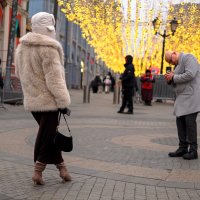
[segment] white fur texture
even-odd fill
[[[17,48],[16,53],[16,71],[17,75],[20,79],[23,91],[24,97],[24,106],[26,110],[33,111],[49,111],[56,110],[59,108],[63,108],[67,107],[70,103],[70,98],[69,93],[67,89],[65,78],[64,69],[63,51],[61,45],[55,40],[47,36],[35,33],[28,33],[20,39],[20,43]]]
[[[41,34],[46,35],[53,38],[56,38],[55,24],[55,20],[53,14],[50,14],[46,12],[40,12],[32,16],[31,20],[32,32]]]

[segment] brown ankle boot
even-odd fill
[[[59,169],[60,175],[60,176],[63,180],[63,181],[67,182],[65,181],[71,181],[71,176],[70,176],[64,163],[64,162],[61,163],[56,165],[56,168]]]
[[[42,173],[44,170],[46,166],[46,164],[42,163],[37,161],[34,168],[34,174],[32,178],[32,179],[34,183],[34,184],[39,185],[44,185],[44,182],[42,178]]]

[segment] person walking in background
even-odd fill
[[[101,79],[99,75],[96,75],[94,79],[91,83],[91,88],[92,86],[93,93],[98,93],[99,87],[100,85],[101,87],[102,83]]]
[[[107,93],[107,95],[110,91],[111,84],[111,80],[109,75],[107,75],[105,81],[104,79],[105,89],[105,93]]]
[[[112,75],[111,72],[108,72],[108,76],[110,77],[111,82],[110,91],[113,92],[114,91],[115,83],[115,79]]]
[[[171,157],[182,157],[188,160],[197,159],[198,155],[197,132],[197,125],[196,121],[198,113],[200,110],[200,65],[197,60],[192,54],[188,54],[180,52],[172,51],[167,51],[165,54],[165,60],[170,64],[175,65],[174,71],[169,72],[165,74],[165,78],[170,85],[174,88],[175,94],[174,113],[176,116],[176,122],[178,134],[179,142],[179,148],[174,152],[170,152],[169,155]]]
[[[155,81],[155,79],[151,73],[151,70],[147,69],[145,73],[140,79],[141,83],[142,83],[141,86],[141,90],[142,100],[144,101],[145,105],[149,106],[153,105],[151,103],[153,96],[153,84]]]
[[[125,65],[124,63],[125,69],[123,73],[120,78],[120,80],[122,87],[122,93],[123,97],[122,100],[122,104],[118,113],[124,113],[124,110],[127,105],[128,107],[128,112],[125,113],[128,114],[133,114],[133,93],[135,85],[134,83],[136,82],[135,79],[135,73],[134,75],[135,68],[134,70],[134,65],[132,64],[133,58],[131,55],[127,55],[125,58]]]
[[[100,74],[99,78],[100,76],[100,81],[98,87],[98,93],[100,93],[100,95],[103,91],[103,80],[102,82],[103,78]]]
[[[32,178],[35,184],[42,185],[44,184],[42,173],[44,171],[47,164],[55,164],[60,173],[60,177],[65,181],[70,181],[71,178],[67,170],[60,150],[57,149],[53,143],[58,123],[58,116],[59,112],[65,114],[67,111],[67,107],[70,103],[70,96],[66,85],[64,67],[63,50],[61,45],[55,40],[55,20],[53,15],[45,12],[39,12],[31,18],[32,31],[22,37],[16,51],[16,75],[20,78],[24,96],[24,104],[25,110],[31,111],[33,116],[37,122],[39,126],[38,134],[37,135],[34,150],[34,161],[35,165],[34,170],[34,174]]]

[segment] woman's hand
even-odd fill
[[[59,108],[58,111],[63,114],[65,114],[69,116],[70,116],[71,112],[71,110],[66,107],[67,108]]]

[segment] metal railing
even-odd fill
[[[169,85],[167,83],[164,77],[164,75],[155,75],[155,83],[153,83],[153,97],[154,99],[163,100],[174,100],[175,98],[174,92],[172,87]],[[141,86],[140,77],[138,77],[137,80],[138,85],[140,94],[141,94]]]
[[[165,79],[164,80],[164,75],[156,75],[155,78],[155,83],[153,83],[153,98],[157,100],[174,100],[175,98],[174,92],[172,87],[168,85]],[[138,91],[134,97],[134,102],[138,103],[142,102],[141,99],[141,84],[140,77],[137,77],[136,79],[139,91]],[[113,98],[113,103],[120,103],[121,96],[120,93],[121,87],[119,86],[118,85],[115,89],[114,95]]]
[[[172,87],[168,85],[165,79],[164,80],[164,75],[155,75],[155,83],[153,83],[153,98],[155,99],[170,100],[174,100],[174,92]],[[137,82],[139,90],[140,95],[141,93],[141,86],[140,77],[137,77]]]
[[[9,89],[3,88],[0,93],[1,99],[0,104],[1,108],[4,104],[5,103],[11,103],[16,104],[23,101],[23,95],[20,81],[19,80],[15,75],[15,67],[11,67],[10,69],[11,73],[9,83]],[[3,75],[4,83],[4,87],[5,85],[5,78]]]
[[[170,85],[169,86],[164,78],[164,75],[157,75],[155,78],[156,81],[154,85],[153,96],[156,99],[161,99],[166,100],[171,99],[169,100],[174,100],[175,96],[173,89]]]
[[[4,95],[3,96],[3,103],[10,103],[17,104],[21,103],[23,99],[23,95],[22,91],[16,91],[12,90],[8,91],[3,90]]]

